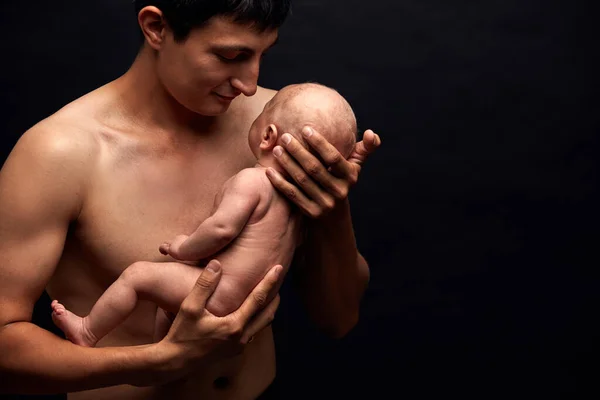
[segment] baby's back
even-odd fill
[[[237,179],[241,177],[246,180],[250,180],[260,196],[258,204],[251,215],[247,223],[238,236],[224,249],[213,257],[221,262],[223,274],[216,290],[207,305],[208,310],[218,315],[225,315],[237,309],[253,289],[271,268],[278,264],[284,267],[283,274],[287,273],[300,237],[301,227],[301,215],[293,209],[289,202],[275,190],[265,173],[265,168],[254,167],[246,169],[237,174]],[[215,207],[217,207],[233,178],[225,184],[215,200]]]

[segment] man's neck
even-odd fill
[[[165,89],[159,80],[155,70],[154,54],[151,49],[145,46],[140,51],[131,67],[122,77],[115,81],[120,100],[121,112],[127,119],[145,129],[159,130],[173,134],[184,133],[208,133],[212,131],[211,127],[214,126],[218,117],[209,117],[200,115],[187,109],[177,102]]]

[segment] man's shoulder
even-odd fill
[[[23,136],[36,143],[42,146],[48,147],[48,150],[60,150],[66,153],[82,150],[91,150],[97,146],[98,142],[95,133],[94,124],[87,124],[80,118],[65,110],[61,110],[55,114],[41,121],[29,129]]]
[[[89,165],[99,150],[99,144],[91,128],[82,124],[81,119],[74,116],[66,110],[61,110],[39,122],[25,132],[19,139],[9,157],[30,157],[34,163],[45,169],[52,164],[59,164],[66,168],[82,171],[85,165]]]
[[[82,134],[58,119],[50,117],[35,125],[24,133],[19,139],[6,160],[0,172],[0,185],[10,191],[12,200],[31,205],[27,198],[40,198],[47,208],[37,210],[43,212],[51,212],[61,210],[68,212],[69,218],[76,218],[86,193],[86,188],[95,167],[98,153],[96,144],[86,135]]]

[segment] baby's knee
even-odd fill
[[[132,264],[125,269],[121,274],[119,278],[121,281],[129,286],[136,286],[147,279],[149,270],[149,266],[150,262],[143,261],[139,261]]]

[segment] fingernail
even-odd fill
[[[305,137],[309,137],[313,134],[313,130],[309,127],[305,127],[302,131],[302,132]]]
[[[282,137],[282,142],[287,145],[288,144],[291,142],[291,135],[290,135],[286,133]]]
[[[274,274],[275,272],[276,278],[279,278],[281,274],[283,267],[281,266],[276,266],[275,269]]]
[[[213,273],[217,273],[219,272],[221,268],[219,263],[211,261],[207,266],[206,268]]]
[[[278,157],[282,155],[282,148],[278,146],[276,146],[273,152],[276,157]]]

